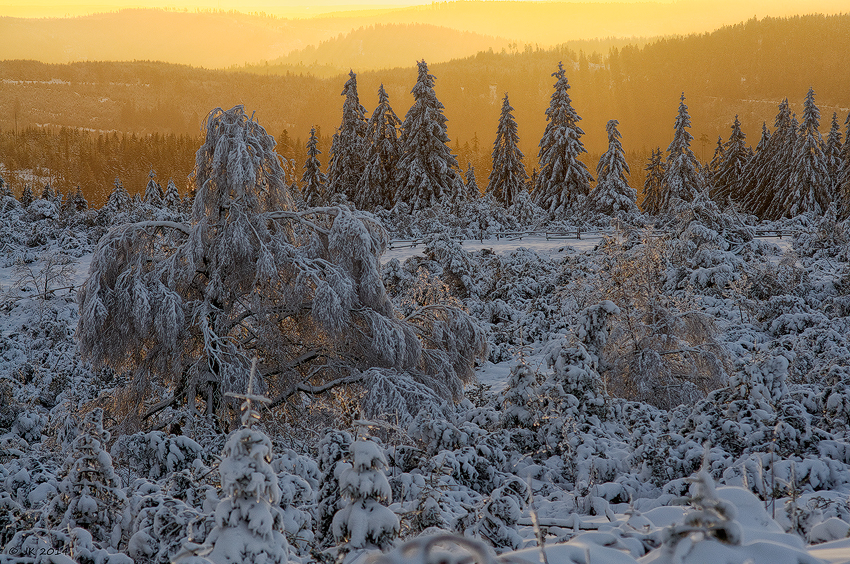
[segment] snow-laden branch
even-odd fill
[[[299,392],[306,393],[312,395],[319,395],[339,386],[352,384],[363,381],[364,377],[362,373],[358,373],[344,377],[319,385],[314,385],[308,384],[304,381],[293,384],[282,393],[269,404],[270,409],[275,407],[285,402],[289,398]]]

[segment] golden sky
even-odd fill
[[[127,8],[211,9],[234,10],[242,12],[264,12],[281,16],[301,17],[337,11],[425,5],[432,3],[413,0],[327,0],[249,0],[242,2],[235,0],[118,0],[112,1],[98,0],[88,3],[82,3],[78,0],[47,0],[28,2],[24,0],[0,0],[0,16],[33,17],[64,17],[111,11]],[[847,11],[846,0],[772,0],[777,12],[790,12],[805,13],[815,11]],[[765,0],[741,0],[740,5],[754,4],[754,9],[765,6]],[[569,0],[576,3],[611,3],[611,0]],[[693,0],[649,0],[655,3],[665,3],[688,2]],[[632,3],[644,2],[648,0],[615,0],[615,3]]]

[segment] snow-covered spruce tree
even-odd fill
[[[418,62],[418,80],[412,91],[414,103],[405,116],[400,135],[401,156],[396,167],[398,192],[395,203],[404,202],[414,211],[431,207],[437,204],[454,200],[456,195],[463,192],[463,181],[458,172],[458,162],[450,150],[443,104],[438,100],[434,91],[435,77],[428,72],[428,68],[424,60]]]
[[[652,150],[645,169],[646,173],[644,185],[643,198],[641,205],[642,211],[652,215],[656,215],[660,212],[662,203],[662,190],[664,174],[665,170],[663,160],[663,156],[660,147]]]
[[[28,183],[24,188],[21,195],[20,200],[21,203],[24,208],[28,208],[30,204],[34,201],[34,198],[31,186]]]
[[[492,167],[486,193],[493,196],[502,206],[507,207],[513,204],[518,193],[524,190],[528,178],[523,161],[524,156],[518,147],[519,137],[517,131],[517,124],[512,113],[514,109],[509,102],[508,94],[505,92],[492,155]]]
[[[78,186],[75,191],[73,195],[70,195],[67,201],[69,208],[76,212],[83,212],[87,210],[89,206],[88,202],[85,197],[80,187]]]
[[[659,560],[666,556],[672,561],[682,561],[683,555],[676,549],[682,541],[691,537],[706,541],[713,540],[732,545],[741,544],[743,534],[740,524],[735,521],[736,511],[734,505],[717,497],[713,480],[707,469],[703,468],[692,479],[694,492],[690,499],[692,510],[686,515],[683,523],[670,526],[663,531],[663,547]],[[700,537],[695,537],[695,533],[701,533]],[[688,552],[695,548],[690,545]],[[679,558],[674,560],[676,554]]]
[[[520,549],[523,544],[523,539],[516,528],[527,498],[527,485],[518,479],[512,478],[505,484],[494,490],[489,497],[484,500],[478,512],[477,519],[473,526],[466,531],[467,535],[483,539],[493,546],[497,553]]]
[[[850,213],[850,111],[845,121],[845,129],[844,142],[841,148],[840,157],[840,166],[837,175],[837,196],[839,201],[840,217],[845,219]]]
[[[475,201],[481,197],[481,193],[478,186],[474,168],[471,163],[468,163],[467,169],[465,174],[464,181],[465,192],[467,201]],[[521,189],[525,190],[525,184]]]
[[[316,537],[321,546],[328,547],[333,544],[332,524],[334,515],[341,507],[341,494],[339,486],[339,474],[351,465],[345,461],[349,456],[349,452],[353,439],[349,432],[326,428],[323,437],[318,444],[318,465],[321,473],[320,486],[317,499]]]
[[[7,197],[13,197],[12,193],[7,182],[0,176],[0,198]]]
[[[171,210],[177,210],[180,206],[182,200],[178,190],[173,180],[169,179],[163,198],[163,202],[166,207]]]
[[[730,199],[734,202],[740,202],[743,194],[742,185],[744,178],[745,167],[752,157],[752,153],[744,142],[746,137],[742,130],[737,114],[731,127],[732,131],[729,139],[723,146],[723,154],[713,177],[714,181],[710,189],[711,198],[723,207]]]
[[[397,517],[385,504],[391,503],[391,488],[384,472],[388,465],[381,446],[376,442],[367,438],[360,438],[351,445],[351,466],[340,473],[339,478],[340,489],[344,497],[348,498],[349,502],[334,515],[332,526],[335,539],[340,545],[339,554],[347,554],[354,550],[371,549],[387,550],[391,547],[400,530],[400,525]]]
[[[621,216],[638,212],[636,201],[636,190],[630,186],[626,177],[631,172],[625,158],[624,151],[620,140],[621,136],[617,128],[620,123],[616,120],[609,120],[606,127],[609,145],[597,164],[597,184],[588,197],[587,205],[590,210],[612,216]]]
[[[504,390],[500,396],[502,405],[503,419],[502,424],[507,428],[521,427],[531,428],[535,421],[532,404],[535,400],[537,383],[537,375],[523,359],[513,366]]]
[[[54,201],[56,197],[57,193],[52,186],[49,181],[44,185],[41,194],[40,199],[48,201]]]
[[[156,182],[156,172],[152,169],[149,173],[149,180],[146,186],[143,198],[144,203],[156,208],[161,208],[163,205],[164,194],[159,183]]]
[[[577,123],[582,119],[572,107],[568,91],[570,87],[561,61],[557,71],[551,75],[556,78],[550,104],[546,111],[547,124],[539,146],[538,158],[540,165],[540,171],[534,189],[534,201],[552,217],[561,217],[578,209],[590,191],[591,176],[585,164],[578,159],[586,150],[581,139],[584,132]]]
[[[388,240],[386,232],[369,217],[358,215],[344,207],[311,208],[301,212],[291,211],[284,174],[271,137],[238,106],[228,111],[217,109],[208,116],[205,142],[198,152],[193,177],[197,190],[190,222],[147,221],[115,227],[102,238],[92,260],[89,276],[78,295],[81,315],[77,334],[82,354],[96,365],[135,371],[125,404],[129,424],[183,402],[195,414],[202,402],[207,413],[217,415],[222,422],[235,417],[223,399],[225,392],[243,388],[249,356],[261,356],[258,386],[273,394],[273,407],[306,394],[318,395],[340,385],[362,381],[362,371],[372,367],[393,368],[418,378],[446,399],[461,397],[461,381],[469,378],[474,357],[483,351],[483,336],[475,323],[462,312],[443,307],[412,314],[405,320],[398,319],[381,281],[378,259]],[[148,408],[143,401],[157,383],[171,394]]]
[[[395,199],[396,187],[395,183],[396,165],[400,156],[400,148],[398,138],[398,132],[401,122],[390,105],[388,96],[382,84],[378,92],[378,104],[368,121],[365,134],[365,149],[366,153],[364,173],[358,181],[357,188],[352,200],[359,209],[371,211],[378,207],[391,208]]]
[[[367,123],[365,115],[365,108],[360,104],[357,89],[356,73],[349,71],[349,79],[345,84],[341,95],[345,97],[342,114],[342,122],[334,137],[330,152],[330,159],[328,167],[328,174],[330,194],[342,194],[350,201],[355,202],[357,195],[357,186],[366,166],[366,158],[368,149],[365,142]]]
[[[761,150],[756,152],[756,156],[747,167],[747,187],[744,202],[747,211],[763,219],[777,219],[784,214],[783,203],[778,200],[778,195],[789,180],[797,134],[797,128],[787,98],[780,103],[774,125],[774,130],[766,140],[763,131]]]
[[[715,177],[725,153],[722,136],[718,136],[718,137],[713,156],[709,163],[702,167],[703,179],[704,183],[709,187],[709,190],[713,189]]]
[[[59,493],[43,511],[42,517],[47,527],[60,529],[80,527],[89,531],[93,539],[104,546],[117,548],[121,539],[123,515],[127,500],[121,488],[110,457],[103,447],[104,442],[108,440],[109,434],[103,428],[103,409],[97,408],[86,415],[83,432],[75,439],[61,472],[64,477],[59,486]]]
[[[668,147],[661,193],[660,211],[670,211],[674,200],[691,201],[703,190],[702,178],[699,172],[700,166],[690,146],[693,137],[688,130],[691,126],[691,122],[687,107],[684,93],[682,93],[678,112],[674,126],[674,138]]]
[[[781,190],[776,195],[776,202],[779,206],[776,210],[777,216],[784,214],[793,217],[801,213],[811,212],[818,215],[829,206],[827,193],[829,182],[829,172],[823,149],[823,140],[819,131],[820,112],[814,101],[814,90],[810,88],[805,99],[803,121],[800,127],[793,153],[793,160],[788,184],[781,186]]]
[[[763,121],[762,134],[752,156],[746,163],[742,172],[739,200],[746,211],[753,213],[760,203],[767,199],[772,198],[767,188],[769,184],[766,180],[766,172],[771,165],[770,149],[771,145],[771,132]]]
[[[830,130],[824,146],[824,153],[826,165],[829,175],[829,181],[826,190],[826,199],[827,205],[838,202],[840,197],[839,180],[843,167],[842,152],[843,147],[841,130],[839,125],[837,113],[833,112]]]
[[[307,151],[307,159],[303,167],[304,171],[301,178],[302,186],[301,190],[303,199],[305,203],[308,207],[316,207],[324,204],[328,197],[327,177],[321,170],[321,164],[317,156],[322,153],[318,148],[318,140],[315,127],[312,127],[306,147]]]
[[[104,209],[113,216],[119,213],[128,211],[132,204],[132,199],[120,180],[117,176],[114,181],[114,187],[112,192],[111,192]]]
[[[209,562],[216,564],[238,564],[246,562],[261,562],[271,564],[281,564],[289,561],[289,545],[284,534],[283,512],[279,506],[281,495],[277,476],[272,467],[272,442],[266,434],[251,426],[261,416],[254,408],[254,402],[269,403],[268,398],[253,395],[253,386],[256,363],[249,378],[247,394],[233,396],[244,400],[241,406],[241,428],[231,433],[226,442],[219,467],[223,497],[215,509],[215,526],[201,546],[186,544],[184,556],[175,558],[175,562],[197,564]],[[198,558],[197,553],[205,554],[205,558]]]

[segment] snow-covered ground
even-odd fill
[[[369,444],[368,473],[349,472],[354,435],[367,433],[356,403],[360,389],[328,405],[307,396],[273,422],[266,413],[248,437],[258,445],[254,486],[271,491],[276,478],[281,494],[276,504],[259,503],[255,494],[239,498],[244,510],[282,529],[272,544],[281,549],[286,538],[290,562],[317,562],[311,549],[336,546],[327,517],[340,507],[358,515],[354,499],[340,498],[338,478],[381,485],[356,499],[384,516],[371,524],[385,533],[398,519],[402,539],[419,545],[398,548],[415,552],[433,532],[466,535],[443,542],[501,553],[502,562],[542,562],[534,520],[538,518],[549,564],[625,563],[746,564],[850,563],[850,414],[850,314],[845,283],[850,264],[843,246],[831,248],[826,230],[743,243],[715,217],[715,223],[690,225],[679,239],[659,246],[621,241],[603,248],[601,235],[583,234],[581,239],[548,239],[542,236],[456,241],[446,237],[431,244],[430,261],[404,261],[424,255],[426,246],[391,248],[382,256],[384,285],[398,312],[437,301],[461,306],[482,329],[490,350],[475,371],[480,386],[468,385],[464,402],[420,405],[421,384],[406,425],[393,418],[373,428],[385,440]],[[74,291],[62,290],[40,300],[31,288],[15,288],[15,258],[29,259],[36,270],[47,251],[63,250],[75,258],[70,284],[77,290],[88,275],[97,231],[83,220],[61,225],[10,212],[3,227],[11,250],[0,267],[0,561],[24,564],[8,551],[36,547],[97,556],[91,562],[127,562],[99,551],[105,547],[144,564],[171,561],[194,530],[201,540],[215,528],[213,512],[239,489],[223,472],[244,470],[235,440],[223,457],[224,436],[208,421],[194,419],[185,405],[170,406],[123,434],[121,424],[133,375],[93,370],[81,360],[74,334],[79,315]],[[113,483],[84,499],[103,517],[106,491],[127,510],[113,542],[81,515],[64,522],[63,492],[72,492],[73,465],[94,452],[101,481]],[[102,451],[86,438],[82,416],[95,413],[103,407],[103,425],[114,433]],[[710,386],[675,395],[690,382],[670,379],[674,373],[693,379],[716,375]],[[140,401],[147,407],[163,400],[169,388],[163,384]],[[235,540],[253,548],[263,543],[247,527]],[[408,562],[416,558],[389,552],[390,562]],[[668,363],[681,350],[698,352]]]
[[[494,253],[503,255],[522,247],[532,250],[541,255],[553,258],[561,257],[568,252],[590,252],[606,237],[600,233],[582,234],[581,239],[571,238],[548,238],[543,236],[507,237],[496,238],[492,237],[481,240],[464,240],[460,243],[465,251],[472,252],[487,249]],[[408,240],[393,240],[381,258],[383,264],[395,258],[401,262],[413,256],[423,256],[425,245],[420,242],[414,245]],[[757,240],[776,244],[784,251],[790,250],[792,242],[791,238],[765,237],[756,237]]]

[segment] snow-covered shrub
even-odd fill
[[[18,413],[17,418],[12,426],[11,433],[22,438],[29,443],[41,440],[42,433],[48,422],[48,416],[35,412],[25,412]]]
[[[500,399],[502,404],[503,418],[502,424],[507,428],[519,427],[532,428],[536,418],[532,411],[532,406],[536,399],[537,375],[526,363],[521,361],[512,367],[510,375]]]
[[[184,543],[190,536],[191,525],[202,517],[202,513],[182,501],[163,494],[157,489],[151,488],[152,484],[146,484],[150,487],[146,492],[144,488],[137,488],[135,494],[130,498],[133,509],[133,521],[127,546],[127,554],[138,564],[169,564],[181,551]]]
[[[491,494],[481,505],[477,512],[476,521],[466,532],[466,535],[484,539],[494,547],[498,553],[508,550],[517,550],[523,546],[523,540],[517,529],[517,523],[521,516],[527,497],[527,485],[520,480],[513,478],[504,485],[494,490]]]
[[[425,254],[428,259],[435,262],[442,268],[441,277],[449,286],[453,294],[461,298],[478,294],[478,289],[474,283],[471,275],[472,271],[472,264],[468,254],[462,247],[459,241],[443,233],[436,233],[426,238],[425,245]]]
[[[128,467],[135,475],[152,480],[156,480],[191,467],[194,461],[201,456],[203,449],[198,443],[186,436],[169,436],[160,431],[153,431],[149,433],[138,433],[130,435],[123,435],[116,440],[110,451],[112,458],[121,461],[122,466]]]
[[[607,390],[613,395],[647,402],[660,407],[670,408],[684,402],[691,402],[722,385],[726,378],[726,358],[716,339],[717,329],[713,318],[701,312],[692,298],[686,295],[676,296],[665,290],[671,266],[671,248],[668,240],[646,231],[640,241],[607,239],[602,246],[603,278],[608,281],[600,289],[601,296],[610,300],[621,310],[612,320],[612,327],[602,359]]]

